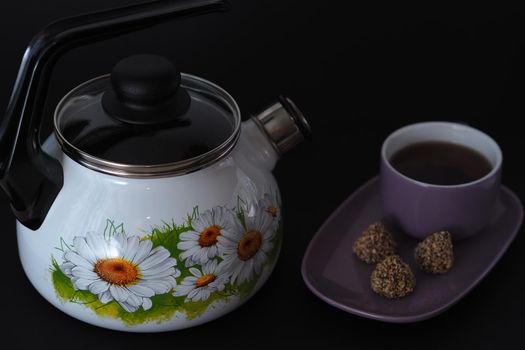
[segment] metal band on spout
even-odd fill
[[[282,154],[287,152],[305,139],[310,133],[310,127],[303,114],[291,100],[284,96],[280,96],[279,101],[274,103],[252,118],[255,122],[268,137],[278,154]]]

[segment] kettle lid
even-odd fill
[[[226,91],[214,84],[198,77],[180,73],[170,61],[160,56],[152,55],[135,55],[122,60],[113,69],[111,74],[93,79],[77,87],[61,100],[55,114],[55,133],[66,154],[82,164],[94,169],[111,174],[134,177],[165,176],[191,172],[204,167],[226,155],[235,144],[240,130],[240,113],[234,100]]]

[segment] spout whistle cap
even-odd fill
[[[290,98],[281,95],[278,101],[269,106],[253,118],[258,126],[262,129],[272,142],[273,146],[279,154],[286,153],[306,138],[310,136],[311,132],[310,127],[303,114]]]

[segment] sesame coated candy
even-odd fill
[[[386,257],[396,253],[396,244],[391,234],[382,223],[376,222],[367,227],[353,244],[353,251],[359,259],[369,264],[378,263]]]

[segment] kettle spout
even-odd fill
[[[310,136],[310,127],[302,112],[298,108],[288,97],[280,96],[278,101],[269,106],[243,123],[241,138],[243,144],[242,148],[248,152],[253,161],[260,164],[267,169],[272,170],[281,155],[292,149],[306,138]]]

